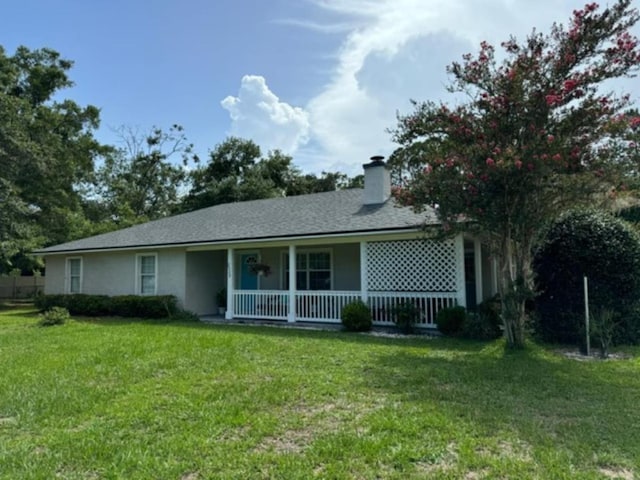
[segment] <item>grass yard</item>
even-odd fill
[[[524,352],[505,353],[501,341],[489,344],[425,338],[382,338],[369,335],[248,326],[209,326],[191,323],[131,322],[112,319],[76,321],[58,327],[38,328],[35,313],[24,309],[0,309],[0,479],[176,479],[180,480],[276,478],[291,479],[323,478],[554,479],[638,478],[640,474],[640,349],[626,349],[629,359],[580,362],[534,345]]]

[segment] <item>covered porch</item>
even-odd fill
[[[292,323],[303,322],[340,323],[342,307],[356,300],[363,300],[371,309],[374,325],[389,326],[394,325],[394,310],[408,302],[420,312],[418,327],[434,328],[436,315],[440,309],[457,305],[467,306],[494,294],[493,269],[486,250],[479,241],[459,237],[443,241],[426,240],[413,234],[363,239],[343,238],[339,243],[334,239],[291,242],[276,244],[235,245],[222,249],[187,252],[187,288],[186,307],[202,315],[209,315],[217,311],[218,304],[214,294],[225,288],[226,297],[224,318],[228,320],[248,319],[273,320]]]

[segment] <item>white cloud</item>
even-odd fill
[[[307,106],[311,123],[311,138],[330,163],[338,162],[346,172],[359,173],[361,164],[374,154],[389,155],[395,147],[386,129],[394,127],[396,111],[410,112],[409,99],[453,101],[445,88],[448,81],[444,67],[461,58],[462,53],[476,51],[480,41],[485,40],[497,45],[512,34],[522,40],[535,28],[546,33],[553,22],[566,23],[573,9],[582,7],[586,0],[481,0],[336,0],[314,0],[317,6],[339,16],[352,19],[353,30],[346,36],[339,53],[331,81]]]
[[[546,33],[553,22],[567,23],[573,9],[583,7],[584,0],[447,0],[310,0],[330,16],[331,23],[324,24],[308,19],[285,19],[281,24],[328,34],[344,33],[344,40],[338,52],[331,52],[335,61],[330,80],[301,110],[282,102],[270,91],[262,77],[247,76],[243,78],[239,96],[226,98],[221,104],[230,112],[232,119],[232,133],[252,138],[267,148],[280,148],[294,155],[295,163],[307,171],[340,170],[350,174],[361,173],[361,166],[371,155],[380,154],[387,156],[396,148],[387,129],[395,127],[397,112],[407,113],[411,110],[410,99],[456,101],[445,91],[448,80],[445,69],[452,61],[460,60],[462,53],[476,51],[481,40],[497,45],[512,34],[522,40],[535,28]],[[625,85],[636,97],[640,92],[630,82]]]
[[[228,133],[235,136],[252,139],[265,151],[279,149],[285,153],[291,154],[308,141],[309,127],[308,113],[302,108],[292,106],[282,101],[270,90],[262,76],[246,75],[242,78],[238,97],[228,96],[221,102],[222,107],[229,111],[231,119],[231,128]]]

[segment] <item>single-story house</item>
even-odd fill
[[[391,196],[389,171],[382,157],[373,157],[371,163],[364,165],[365,189],[351,189],[283,198],[276,198],[218,205],[39,250],[46,260],[45,294],[78,293],[116,295],[132,294],[147,295],[171,294],[176,296],[182,307],[202,316],[217,314],[219,306],[226,306],[225,319],[266,319],[290,322],[340,322],[341,307],[360,298],[371,307],[375,325],[392,324],[394,306],[411,301],[421,312],[420,326],[433,327],[437,310],[452,305],[472,306],[496,293],[496,271],[487,248],[477,239],[460,235],[444,241],[425,239],[423,226],[438,224],[433,211],[417,214],[409,208],[397,206]]]

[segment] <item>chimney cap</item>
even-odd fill
[[[363,167],[365,169],[371,167],[382,166],[386,166],[386,165],[384,161],[385,156],[378,155],[370,157],[371,162],[367,164],[364,164]]]

